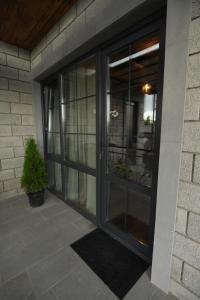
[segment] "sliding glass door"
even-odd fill
[[[108,47],[102,47],[92,55],[77,61],[64,68],[58,74],[44,82],[44,118],[45,156],[47,163],[49,182],[49,189],[55,193],[73,207],[119,240],[146,257],[151,257],[154,231],[160,132],[162,88],[162,75],[163,55],[161,50],[164,40],[159,22],[117,41]]]
[[[157,136],[158,134],[157,129],[159,125],[157,121],[157,114],[160,114],[157,95],[160,81],[159,74],[160,65],[159,34],[156,33],[129,43],[113,46],[105,54],[105,59],[107,66],[106,86],[105,125],[104,163],[103,178],[105,194],[104,193],[105,200],[103,220],[103,226],[120,238],[139,250],[145,254],[149,253],[153,242],[152,229],[153,220],[152,220],[155,198],[155,192],[157,185],[157,176],[158,154],[159,149]]]

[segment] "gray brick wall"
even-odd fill
[[[182,149],[182,158],[180,174],[180,180],[178,198],[178,205],[176,215],[176,231],[174,245],[171,274],[171,292],[180,299],[189,300],[195,300],[200,299],[200,0],[192,0],[192,18],[190,26],[189,43],[188,71],[187,82],[187,90],[185,106],[183,142]]]
[[[0,200],[11,197],[23,192],[20,186],[20,179],[22,172],[25,138],[30,135],[35,136],[35,132],[34,123],[32,115],[32,84],[30,80],[31,67],[30,60],[30,53],[24,49],[20,49],[12,45],[7,44],[3,42],[0,42]]]

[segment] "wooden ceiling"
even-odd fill
[[[37,44],[44,36],[59,20],[69,10],[76,0],[0,0],[0,40],[4,41],[11,44],[18,46],[22,48],[30,50],[34,48]]]

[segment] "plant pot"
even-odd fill
[[[28,194],[29,202],[31,207],[37,207],[41,206],[44,202],[44,190],[41,191],[32,193],[28,193],[27,196]]]

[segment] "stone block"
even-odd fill
[[[20,48],[19,49],[19,57],[22,58],[26,60],[30,60],[30,51]]]
[[[22,146],[23,144],[23,142],[22,137],[17,136],[19,137],[10,136],[12,137],[0,137],[0,148],[11,147],[18,146]]]
[[[15,179],[11,179],[4,181],[4,191],[7,191],[15,189],[20,188],[21,184],[20,179],[18,178],[13,178]]]
[[[196,89],[191,89],[187,90],[186,98],[185,107],[184,119],[187,120],[199,120],[200,118],[200,88],[194,88]]]
[[[0,113],[10,113],[10,104],[5,102],[0,102]]]
[[[17,125],[12,127],[12,131],[14,136],[21,136],[34,135],[35,133],[35,127],[33,126]]]
[[[12,103],[11,106],[11,113],[22,114],[31,115],[32,113],[32,105],[24,104],[18,104]]]
[[[17,178],[21,178],[23,172],[23,168],[16,168],[15,171],[15,177]]]
[[[200,186],[195,184],[183,182],[181,182],[179,183],[178,200],[178,206],[190,211],[192,211],[196,213],[200,213]]]
[[[185,286],[197,295],[200,296],[200,271],[190,266],[185,263],[183,269],[183,273],[182,280]]]
[[[7,125],[0,125],[0,135],[1,137],[6,136],[11,136],[12,134],[11,130],[11,126]]]
[[[191,181],[192,175],[193,156],[193,154],[189,153],[187,153],[183,152],[181,157],[181,161],[180,178],[181,180],[190,181]]]
[[[22,118],[22,125],[33,125],[34,123],[33,116],[31,115],[23,115]]]
[[[181,275],[182,271],[183,261],[182,261],[176,257],[174,256],[173,255],[172,260],[171,273],[171,277],[175,280],[179,282],[181,281]]]
[[[36,46],[31,52],[31,61],[35,58],[43,51],[46,46],[45,38],[43,38]]]
[[[5,159],[4,159],[1,161],[2,169],[13,169],[18,167],[22,167],[23,166],[24,158],[22,157],[17,158]]]
[[[172,294],[176,296],[178,299],[191,300],[199,300],[199,298],[189,291],[182,285],[178,283],[173,280],[171,280],[170,286],[170,290]]]
[[[4,170],[0,171],[0,181],[2,181],[14,178],[14,170],[12,169],[8,169],[10,170]]]
[[[23,157],[24,155],[24,147],[15,147],[14,150],[14,156],[17,157]]]
[[[60,31],[62,31],[71,24],[76,17],[76,5],[72,5],[74,6],[67,12],[68,13],[64,15],[60,21]]]
[[[200,22],[200,18],[193,20],[190,24],[189,41],[189,52],[190,54],[198,52],[200,52]]]
[[[14,68],[27,71],[30,71],[30,61],[20,58],[16,58],[18,57],[8,55],[7,58],[7,65]]]
[[[12,91],[0,90],[0,101],[7,102],[19,102],[19,93],[17,92]]]
[[[12,55],[18,56],[18,47],[4,42],[2,41],[0,41],[0,52],[1,52]]]
[[[13,148],[0,148],[0,159],[9,158],[10,158],[14,157]]]
[[[194,152],[200,153],[200,142],[199,144],[200,138],[200,122],[186,122],[184,123],[183,140],[183,151]]]
[[[31,82],[31,72],[27,71],[25,71],[19,70],[19,80],[27,82]]]
[[[20,102],[23,103],[28,104],[32,104],[33,100],[33,98],[32,94],[30,94],[20,93]]]
[[[196,183],[200,184],[200,155],[195,155],[194,164],[193,178],[193,182]]]
[[[10,114],[6,113],[8,114],[0,114],[0,124],[3,125],[3,124],[8,125],[18,125],[16,124],[20,125],[21,123],[21,116],[17,114]],[[7,102],[6,104],[8,104]]]
[[[10,90],[15,91],[26,93],[30,93],[31,95],[32,91],[32,84],[28,82],[26,82],[15,80],[9,80],[9,86]]]
[[[195,266],[196,268],[200,269],[200,244],[196,242],[191,240],[184,236],[177,233],[175,233],[174,246],[174,255],[178,257],[191,265]]]
[[[189,56],[188,69],[187,77],[188,85],[189,88],[198,87],[200,87],[200,53],[196,54],[191,56]]]
[[[45,37],[46,42],[47,46],[52,40],[54,40],[59,33],[60,32],[59,23],[57,23],[57,25],[56,23],[54,27],[53,25],[53,28],[49,31]]]
[[[4,183],[0,182],[0,193],[3,192],[3,184]]]
[[[4,66],[0,65],[0,73],[2,77],[12,79],[18,79],[18,70],[7,66]]]
[[[188,222],[188,226],[187,230],[188,236],[194,240],[198,241],[200,244],[200,215],[193,213],[190,212],[189,215]]]
[[[200,15],[200,0],[192,0],[192,17],[193,19],[199,17]]]
[[[17,189],[16,189],[9,191],[0,193],[0,201],[3,200],[13,197],[17,195]]]
[[[180,233],[184,234],[186,233],[187,219],[187,211],[183,209],[179,208],[177,208],[176,213],[176,231]]]
[[[6,55],[4,53],[0,53],[0,64],[2,65],[6,65]]]
[[[79,0],[77,3],[77,16],[79,16],[83,11],[84,10],[89,6],[90,6],[91,3],[95,1],[93,0]]]
[[[8,79],[4,78],[0,78],[0,89],[4,89],[7,90],[8,88]]]

